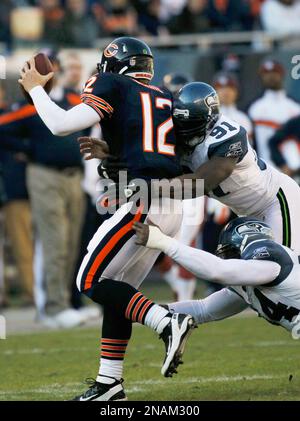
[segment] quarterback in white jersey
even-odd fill
[[[226,287],[204,299],[200,300],[178,302],[168,305],[171,310],[192,315],[198,323],[224,319],[240,312],[249,306],[270,323],[279,325],[291,331],[295,328],[300,329],[300,286],[299,282],[300,272],[299,255],[290,249],[274,242],[271,228],[265,223],[255,218],[249,217],[240,217],[230,221],[220,234],[217,256],[185,245],[165,235],[156,227],[137,223],[135,227],[138,239],[137,243],[162,251],[199,278],[204,279],[218,283]]]
[[[300,254],[300,223],[298,215],[300,204],[300,188],[291,178],[283,174],[257,157],[248,140],[246,130],[237,123],[220,114],[218,98],[216,92],[211,86],[204,83],[194,82],[183,87],[174,101],[173,116],[177,138],[188,152],[183,159],[183,164],[188,167],[194,173],[181,175],[178,179],[204,179],[205,193],[228,206],[238,215],[254,216],[268,223],[272,228],[276,241],[295,250]]]

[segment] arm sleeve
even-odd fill
[[[149,238],[147,243],[147,247],[159,249],[169,256],[179,264],[199,278],[229,286],[240,285],[244,286],[249,285],[259,285],[266,284],[273,281],[277,277],[280,272],[280,264],[270,261],[232,259],[224,260],[204,251],[187,246],[170,237],[166,236],[156,227],[149,227]]]
[[[30,91],[30,95],[34,103],[36,110],[46,126],[47,126],[54,136],[65,136],[71,133],[83,130],[92,126],[100,122],[100,116],[94,109],[83,103],[76,106],[67,111],[61,108],[53,102],[41,86],[37,86]]]
[[[222,290],[216,292],[201,300],[193,300],[177,302],[168,304],[169,309],[175,312],[186,314],[190,314],[196,321],[199,324],[225,319],[241,312],[249,306],[244,300],[244,299],[233,291],[227,288],[223,288]]]

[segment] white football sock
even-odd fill
[[[170,320],[170,316],[166,317],[169,313],[170,312],[166,309],[156,304],[154,304],[150,309],[147,314],[145,318],[144,324],[154,330],[159,334],[161,334],[164,329],[169,322]]]
[[[123,370],[123,360],[111,360],[103,358],[101,358],[100,361],[100,366],[99,373],[96,380],[101,383],[110,384],[114,383],[115,379],[119,380],[122,378]]]

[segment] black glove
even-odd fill
[[[110,179],[116,182],[118,181],[119,173],[121,171],[127,171],[128,169],[126,165],[126,163],[119,161],[121,160],[117,157],[110,156],[110,157],[103,159],[101,163],[99,165],[97,169],[98,173],[101,178]]]

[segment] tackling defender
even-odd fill
[[[205,191],[207,195],[216,199],[229,207],[238,215],[253,216],[264,221],[271,226],[276,241],[294,250],[300,255],[300,220],[298,216],[300,204],[300,188],[294,180],[274,168],[259,158],[249,143],[246,130],[236,122],[229,119],[220,113],[219,101],[216,91],[208,84],[197,82],[193,82],[182,88],[174,101],[173,117],[177,142],[182,145],[187,152],[182,161],[194,172],[180,176],[180,180],[189,179],[193,180],[200,179],[205,179]]]
[[[131,177],[146,179],[172,178],[181,173],[181,167],[175,152],[175,139],[171,114],[172,100],[171,93],[149,84],[154,74],[152,53],[147,44],[134,38],[122,37],[115,40],[104,50],[97,74],[89,79],[82,94],[82,103],[66,112],[51,100],[43,88],[53,74],[42,76],[35,70],[34,58],[24,65],[19,81],[32,98],[38,114],[53,134],[61,136],[90,127],[100,122],[103,134],[111,152],[127,164]],[[181,201],[166,199],[159,203],[152,199],[149,213],[144,212],[142,201],[135,215],[131,212],[133,203],[128,203],[120,208],[102,224],[89,243],[88,250],[78,273],[77,282],[79,290],[104,307],[104,316],[102,330],[100,370],[96,380],[84,394],[74,400],[97,400],[102,401],[126,399],[122,384],[123,361],[134,321],[144,324],[155,330],[165,342],[166,354],[161,373],[167,377],[172,375],[180,362],[186,341],[194,325],[193,317],[179,314],[170,314],[168,310],[152,302],[137,290],[159,255],[158,251],[148,250],[135,244],[132,226],[135,221],[146,222],[150,219],[167,234],[173,236],[179,231],[182,219],[181,210]],[[173,209],[172,219],[165,209]]]
[[[195,300],[179,302],[167,305],[170,310],[191,314],[199,324],[211,321],[220,320],[241,312],[249,306],[270,323],[282,326],[290,331],[300,327],[300,286],[299,282],[300,272],[299,255],[292,250],[275,242],[271,228],[265,223],[255,218],[249,217],[240,217],[229,222],[220,234],[216,256],[212,254],[187,246],[163,234],[158,227],[149,226],[139,223],[134,224],[137,235],[137,244],[162,251],[199,278],[215,282],[227,287],[201,300]]]
[[[183,183],[186,178],[195,182],[199,179],[204,179],[205,194],[218,200],[233,210],[238,215],[252,216],[264,221],[271,226],[276,241],[294,250],[300,254],[300,220],[298,216],[300,204],[300,187],[293,179],[277,170],[258,157],[249,142],[246,130],[236,122],[221,114],[218,96],[214,88],[205,83],[193,82],[184,86],[174,98],[173,107],[173,118],[177,144],[183,152],[182,164],[193,172],[175,177]],[[106,162],[106,171],[110,176],[110,163],[108,158]],[[188,192],[185,185],[185,193],[192,195],[193,192]],[[111,172],[115,174],[114,167]],[[93,157],[98,157],[96,152]]]

